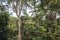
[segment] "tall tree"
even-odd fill
[[[21,40],[22,38],[21,38],[21,28],[23,28],[21,27],[21,14],[25,14],[27,9],[27,5],[28,7],[31,7],[30,4],[27,4],[27,2],[28,0],[9,0],[11,4],[12,3],[13,4],[13,8],[12,8],[14,12],[16,13],[18,20],[18,40]],[[29,2],[28,3],[29,3]]]

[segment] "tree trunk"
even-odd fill
[[[21,37],[21,20],[19,16],[18,25],[18,40],[22,40]]]

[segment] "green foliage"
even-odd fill
[[[0,40],[7,40],[8,28],[7,29],[8,21],[9,14],[7,12],[5,13],[0,13]]]
[[[17,21],[18,19],[14,17],[9,16],[9,19],[7,27],[8,29],[8,34],[7,38],[8,36],[7,40],[17,40],[17,36],[18,28]]]
[[[9,17],[8,26],[7,24],[8,29],[13,31],[17,30],[17,26],[19,25],[16,25],[18,20],[17,18],[9,16],[11,17]]]
[[[60,1],[59,0],[40,0],[41,3],[39,3],[37,5],[36,0],[30,0],[28,1],[28,4],[32,5],[33,8],[35,6],[36,10],[33,10],[34,12],[37,11],[37,14],[32,17],[31,16],[28,16],[28,14],[26,12],[24,12],[25,13],[24,16],[19,17],[21,18],[21,28],[23,29],[21,31],[22,32],[22,40],[60,40],[60,38],[57,37],[60,37],[60,18],[56,18],[57,13],[59,15],[60,14],[60,4],[59,3],[60,3]],[[0,35],[0,40],[17,40],[17,33],[18,33],[18,23],[17,23],[18,22],[18,18],[15,17],[11,17],[8,13],[0,13],[0,34],[2,34]],[[19,1],[19,0],[8,0],[10,3],[11,1]],[[25,8],[26,5],[23,3],[24,6],[22,8],[25,10],[24,8]],[[3,8],[1,8],[2,11],[4,11],[4,7]],[[25,2],[26,1],[20,0],[21,2]],[[29,1],[31,1],[29,2]],[[35,3],[35,4],[34,3]],[[36,5],[35,5],[36,4]],[[19,5],[18,5],[19,6]],[[33,6],[34,5],[34,6]],[[24,7],[24,8],[23,8]]]
[[[17,27],[18,29],[17,25],[18,27],[17,22],[18,19],[14,17],[8,16],[10,15],[6,12],[7,13],[0,13],[0,40],[17,40],[17,31],[18,30]]]

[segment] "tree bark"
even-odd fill
[[[18,25],[18,40],[22,40],[21,37],[21,20],[19,16]]]

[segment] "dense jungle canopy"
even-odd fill
[[[0,40],[60,40],[60,0],[0,0]],[[15,14],[16,14],[16,16],[12,15]]]

